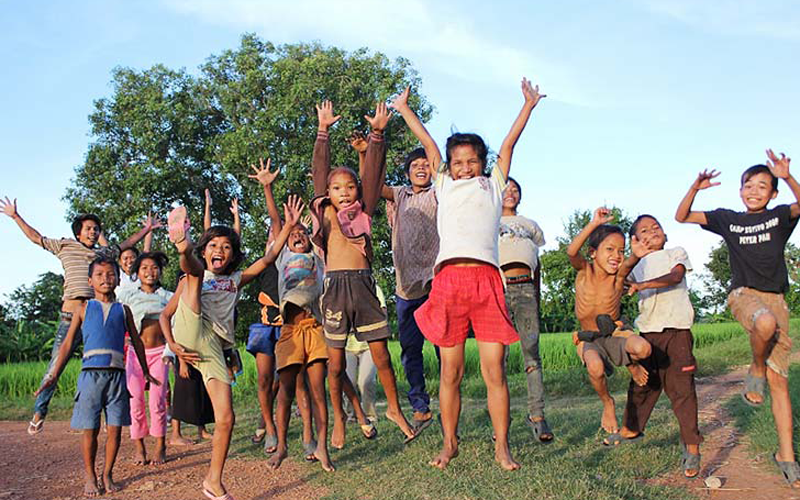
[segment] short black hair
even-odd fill
[[[135,246],[131,246],[131,247],[124,248],[126,249],[120,251],[120,259],[124,253],[128,251],[132,251],[138,259],[140,255],[140,251]]]
[[[447,139],[446,146],[446,162],[449,166],[451,162],[451,155],[453,150],[457,147],[466,145],[473,147],[482,164],[482,171],[485,176],[486,174],[485,169],[486,169],[488,153],[488,149],[484,141],[479,135],[472,133],[454,133]]]
[[[165,268],[169,261],[167,256],[162,252],[146,252],[138,255],[131,268],[131,275],[136,276],[143,261],[149,259],[154,261],[161,271]]]
[[[119,265],[116,260],[107,255],[99,255],[89,264],[88,276],[91,277],[93,273],[94,268],[98,265],[109,264],[113,266],[115,273],[117,277],[117,280],[119,283],[120,271]]]
[[[639,224],[642,220],[646,218],[650,218],[654,220],[657,224],[661,225],[657,218],[649,214],[641,214],[634,220],[630,227],[629,232],[629,236],[634,236]]]
[[[79,238],[80,233],[82,229],[83,223],[88,220],[95,222],[98,226],[101,233],[102,231],[102,225],[99,217],[93,214],[81,214],[76,217],[73,221],[71,226],[73,234],[76,239]]]
[[[741,177],[741,186],[744,186],[745,182],[757,174],[764,173],[768,174],[771,178],[771,186],[773,191],[777,191],[778,185],[778,179],[771,171],[768,166],[762,164],[758,164],[750,167],[746,169],[743,173]]]
[[[623,230],[618,225],[602,224],[593,230],[588,239],[587,244],[589,248],[596,251],[600,244],[609,236],[613,234],[618,234],[622,236],[624,241],[625,237]]]
[[[518,193],[521,201],[522,189],[521,191],[521,186],[517,180],[509,176],[507,179],[507,183],[512,183],[512,182],[516,185]]]
[[[409,152],[404,161],[404,169],[407,176],[410,172],[410,168],[412,163],[416,160],[422,158],[427,158],[424,148],[420,147]]]
[[[197,243],[195,249],[196,256],[202,261],[205,267],[205,260],[203,257],[203,253],[208,243],[215,238],[220,237],[227,237],[231,243],[233,256],[228,266],[223,270],[223,274],[231,274],[240,266],[244,259],[244,254],[241,249],[241,243],[239,235],[230,227],[221,225],[211,227],[205,231]]]

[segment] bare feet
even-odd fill
[[[323,441],[319,441],[316,450],[314,454],[315,458],[319,461],[323,469],[327,472],[331,472],[335,471],[335,467],[329,457],[326,446],[325,446]]]
[[[613,398],[609,397],[607,401],[603,401],[603,411],[601,419],[601,427],[608,433],[616,433],[619,429],[616,417],[614,402]]]
[[[154,457],[152,460],[152,464],[156,465],[160,465],[166,463],[166,447],[164,443],[164,438],[160,438],[162,439],[157,439],[157,443],[154,452]]]
[[[453,447],[444,446],[438,455],[432,459],[429,463],[429,465],[436,467],[442,470],[444,470],[452,459],[457,457],[459,452],[457,445]]]
[[[648,378],[648,372],[644,367],[637,363],[633,363],[627,366],[628,369],[631,374],[633,380],[637,385],[642,386],[646,385]]]
[[[207,431],[205,427],[206,426],[203,426],[199,428],[198,433],[198,438],[201,440],[210,440],[213,438],[213,434]]]
[[[267,463],[270,468],[274,470],[278,469],[285,458],[287,458],[287,450],[284,446],[283,448],[279,448],[269,459]]]
[[[189,439],[182,436],[178,436],[172,435],[169,441],[169,446],[190,446],[196,444],[194,440]]]
[[[146,456],[146,449],[144,443],[144,439],[134,439],[136,449],[135,454],[133,460],[133,465],[147,465],[149,462]]]
[[[415,434],[414,430],[408,422],[402,412],[394,413],[390,408],[385,414],[387,419],[397,425],[407,438],[412,438]]]
[[[103,476],[102,485],[103,483],[106,493],[111,493],[119,491],[122,489],[122,486],[114,482],[111,473]]]
[[[519,463],[515,461],[511,455],[509,448],[507,444],[496,443],[495,455],[495,459],[500,465],[504,469],[510,471],[517,470],[521,467]]]
[[[87,476],[84,488],[84,496],[89,497],[96,497],[101,496],[102,490],[95,475],[90,477]]]
[[[344,449],[346,430],[346,425],[344,419],[337,419],[335,416],[333,419],[333,430],[331,436],[331,446],[339,450]]]

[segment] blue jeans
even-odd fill
[[[67,334],[71,321],[66,321],[63,317],[59,324],[52,349],[50,361],[42,380],[51,372],[56,362],[62,344]],[[56,383],[46,388],[37,396],[34,408],[34,413],[39,415],[41,419],[45,418],[47,414],[50,401],[56,389]],[[77,331],[71,347],[69,355],[70,359],[82,341],[82,335],[80,330]]]
[[[410,403],[415,412],[426,413],[430,411],[430,398],[425,385],[423,357],[423,347],[425,339],[414,318],[414,312],[427,300],[427,296],[412,300],[406,300],[396,295],[396,308],[401,349],[401,360],[410,388],[407,396]],[[439,358],[439,351],[437,347],[436,352]]]
[[[506,303],[514,326],[519,335],[524,362],[527,382],[528,396],[528,409],[531,417],[544,417],[544,388],[540,355],[539,350],[539,330],[538,307],[536,299],[536,290],[533,283],[528,282],[516,284],[509,284],[505,292]],[[508,354],[508,347],[506,347],[506,362]]]

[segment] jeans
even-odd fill
[[[68,332],[72,320],[66,320],[62,317],[56,333],[54,343],[52,348],[50,361],[47,369],[43,377],[42,382],[53,369],[59,354],[60,348]],[[34,408],[34,413],[39,415],[43,420],[47,414],[50,401],[56,389],[56,383],[44,389],[37,397]],[[71,357],[82,341],[82,335],[79,329],[75,336],[69,352],[69,357]]]
[[[419,328],[414,317],[414,312],[427,300],[427,296],[418,299],[406,300],[396,295],[396,308],[400,343],[401,347],[401,360],[410,388],[407,396],[412,407],[415,412],[426,413],[430,411],[430,398],[425,385],[423,357],[423,347],[425,338]],[[436,352],[439,358],[439,351],[437,347]]]
[[[506,301],[513,324],[519,335],[521,343],[521,348],[524,360],[528,392],[528,401],[529,413],[531,417],[544,417],[544,388],[540,354],[539,349],[539,330],[538,307],[536,300],[536,290],[533,282],[509,283],[505,293]],[[506,358],[508,355],[508,348],[506,348]]]

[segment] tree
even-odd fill
[[[566,235],[557,237],[558,249],[546,251],[541,256],[542,279],[541,328],[543,332],[557,332],[574,330],[579,326],[574,311],[575,304],[574,293],[574,284],[577,273],[571,265],[565,249],[580,231],[588,224],[592,217],[593,210],[579,210],[574,211],[563,227]],[[637,313],[637,305],[634,298],[624,296],[621,309],[623,317],[629,320],[633,320]],[[615,207],[611,209],[614,216],[614,223],[620,226],[626,235],[633,221],[620,209]],[[588,250],[585,245],[582,251],[588,259]]]
[[[249,166],[267,155],[282,172],[273,189],[279,202],[290,193],[303,194],[306,202],[314,192],[308,175],[316,130],[315,104],[329,98],[343,119],[331,131],[331,164],[357,167],[357,156],[345,142],[353,130],[367,130],[363,116],[373,111],[376,103],[410,85],[413,90],[412,106],[424,122],[428,120],[433,110],[418,90],[421,81],[410,62],[401,58],[391,61],[385,56],[362,48],[350,53],[315,43],[277,46],[249,34],[242,37],[240,47],[211,56],[195,76],[158,65],[143,71],[117,67],[112,74],[113,95],[97,100],[90,118],[92,139],[84,164],[77,167],[73,186],[65,194],[72,214],[88,211],[100,214],[111,237],[120,239],[135,231],[149,209],[163,215],[176,201],[186,206],[198,233],[206,187],[212,192],[212,216],[224,223],[230,221],[229,202],[234,197],[240,197],[243,245],[251,259],[262,254],[267,236],[266,223],[268,219],[260,185],[247,178]],[[373,219],[375,259],[372,266],[380,285],[388,292],[394,291],[389,232],[383,207]],[[400,119],[393,119],[386,132],[388,145],[388,183],[403,182],[402,157],[418,143]],[[238,324],[242,327],[256,320],[257,303],[249,293],[241,301]],[[178,268],[175,258],[165,274],[165,283],[173,283]],[[156,235],[156,243],[175,256],[163,233]]]
[[[6,307],[8,311],[8,316],[18,321],[35,322],[44,322],[57,321],[60,317],[63,280],[62,276],[51,272],[47,272],[40,275],[34,283],[28,286],[22,285],[18,287],[10,294]]]

